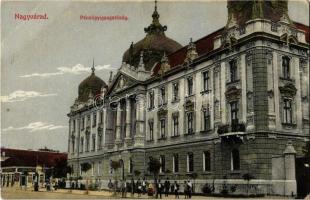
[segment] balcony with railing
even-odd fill
[[[243,141],[243,135],[245,134],[246,128],[245,124],[242,122],[234,121],[233,120],[231,124],[223,124],[218,126],[218,128],[217,132],[221,139],[221,140],[226,141],[231,141],[238,142]]]

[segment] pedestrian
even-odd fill
[[[131,195],[133,198],[135,191],[135,185],[133,177],[131,180]]]
[[[109,179],[108,188],[111,190],[113,186],[113,184],[111,180],[112,179]]]
[[[159,198],[161,199],[162,198],[163,184],[162,186],[161,181],[159,178],[158,183],[158,188]]]
[[[143,196],[146,192],[146,185],[145,176],[142,182],[142,188]]]
[[[184,198],[187,199],[188,197],[188,186],[187,181],[184,181]]]
[[[190,198],[191,200],[192,194],[192,189],[193,189],[191,181],[189,179],[188,184],[188,198]]]
[[[170,182],[168,176],[164,184],[165,192],[165,197],[168,197],[170,186]]]
[[[122,182],[121,186],[122,198],[126,198],[127,188],[126,180],[125,178]]]
[[[137,181],[136,185],[137,187],[138,197],[141,197],[142,187],[140,179],[140,177]]]
[[[179,185],[176,180],[174,183],[174,188],[175,198],[178,198],[179,200]]]

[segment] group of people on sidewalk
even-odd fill
[[[131,193],[132,198],[137,192],[139,198],[143,193],[143,195],[147,194],[151,196],[155,195],[156,198],[160,198],[161,200],[163,193],[167,198],[170,194],[174,194],[175,198],[179,198],[180,188],[180,186],[176,180],[172,184],[168,178],[163,182],[162,183],[160,179],[155,179],[154,183],[148,183],[144,177],[141,181],[140,177],[136,182],[132,177],[130,183],[126,181],[126,179],[120,181],[120,185],[119,186],[117,181],[113,184],[111,180],[109,182],[108,187],[111,189],[115,189],[120,192],[121,192],[121,197],[126,199],[128,191],[130,193]],[[189,200],[192,196],[193,190],[193,185],[191,181],[187,180],[188,181],[184,181],[184,186],[183,184],[185,198],[189,198]]]

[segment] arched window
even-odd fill
[[[233,149],[231,153],[231,170],[240,170],[240,161],[239,150],[235,149]]]
[[[211,155],[209,151],[207,151],[203,153],[203,163],[204,171],[211,171]]]

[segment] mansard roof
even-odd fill
[[[220,35],[224,32],[225,28],[224,27],[200,39],[195,42],[196,48],[198,55],[202,55],[208,53],[214,49],[214,38]],[[173,68],[183,63],[186,56],[188,46],[186,46],[169,55],[168,56],[170,66]],[[158,63],[153,69],[153,75],[157,75],[160,69],[160,63]]]
[[[195,42],[197,52],[199,56],[210,53],[214,48],[214,39],[218,36],[219,36],[226,31],[225,27],[222,28],[200,39]],[[175,52],[168,55],[168,58],[171,69],[183,64],[186,56],[188,46],[184,46],[184,47]],[[296,28],[301,30],[305,32],[306,40],[308,44],[310,39],[309,37],[310,33],[309,26],[296,22],[293,22],[293,24]],[[157,63],[153,69],[153,74],[151,75],[155,76],[157,75],[160,69],[160,63]]]

